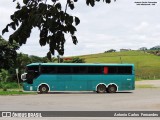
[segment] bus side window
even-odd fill
[[[57,67],[57,74],[71,74],[71,67],[69,66],[61,66]]]
[[[88,70],[86,66],[73,66],[72,69],[72,73],[77,74],[87,74],[88,72]]]
[[[88,74],[102,74],[103,72],[102,71],[102,67],[100,66],[88,66]]]
[[[108,67],[104,67],[104,74],[108,74]]]

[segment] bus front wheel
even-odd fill
[[[99,84],[101,85],[98,85],[97,89],[97,93],[105,93],[106,91],[106,86],[103,84]]]
[[[47,85],[44,84],[40,86],[39,89],[40,93],[48,93],[49,89]]]
[[[107,92],[110,93],[115,93],[117,90],[117,86],[115,85],[109,85],[107,89]]]

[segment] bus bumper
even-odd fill
[[[33,85],[31,84],[23,83],[23,90],[26,91],[35,91]]]

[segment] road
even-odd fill
[[[47,111],[45,110],[52,111],[56,111],[54,110],[63,111],[69,110],[71,111],[78,110],[82,111],[84,110],[101,111],[124,110],[160,110],[160,89],[158,88],[154,88],[150,89],[148,88],[146,89],[138,89],[134,91],[130,92],[121,92],[113,94],[101,94],[90,92],[79,92],[74,93],[70,92],[60,92],[47,94],[29,95],[24,95],[4,96],[0,96],[0,111],[7,110],[5,111],[10,110],[8,111],[15,110],[26,110],[24,111],[31,110],[42,110]]]
[[[0,111],[160,111],[160,87],[157,86],[157,88],[139,88],[133,91],[121,92],[116,93],[112,94],[101,94],[90,92],[55,92],[47,94],[27,95],[22,95],[4,96],[0,96]],[[156,80],[155,85],[159,84]],[[141,84],[142,80],[140,83],[135,83],[137,84]],[[66,120],[68,119],[67,117]]]

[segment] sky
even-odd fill
[[[69,14],[71,14],[80,18],[80,24],[76,27],[77,29],[76,35],[78,40],[78,44],[74,45],[71,38],[69,34],[64,37],[66,37],[64,57],[67,56],[73,56],[91,54],[98,53],[102,53],[110,49],[114,49],[118,51],[123,48],[124,49],[129,49],[136,50],[142,47],[150,48],[155,46],[160,45],[160,5],[159,0],[144,0],[142,2],[158,2],[154,5],[136,5],[135,1],[136,2],[141,2],[142,0],[117,0],[116,1],[112,0],[111,4],[107,4],[103,2],[97,2],[95,6],[93,7],[86,5],[85,0],[79,0],[75,5],[75,10],[68,10]],[[32,31],[31,37],[28,39],[26,44],[22,45],[18,51],[26,54],[39,56],[41,57],[45,57],[49,49],[48,45],[41,47],[39,43],[39,32],[37,28]],[[0,31],[9,23],[11,22],[10,17],[15,11],[16,3],[11,2],[14,0],[0,0]],[[8,41],[9,35],[13,33],[13,29],[9,29],[9,32],[4,34],[2,37]],[[65,0],[61,0],[64,6],[65,4]],[[1,31],[0,35],[3,35]],[[55,55],[56,56],[57,52]]]

